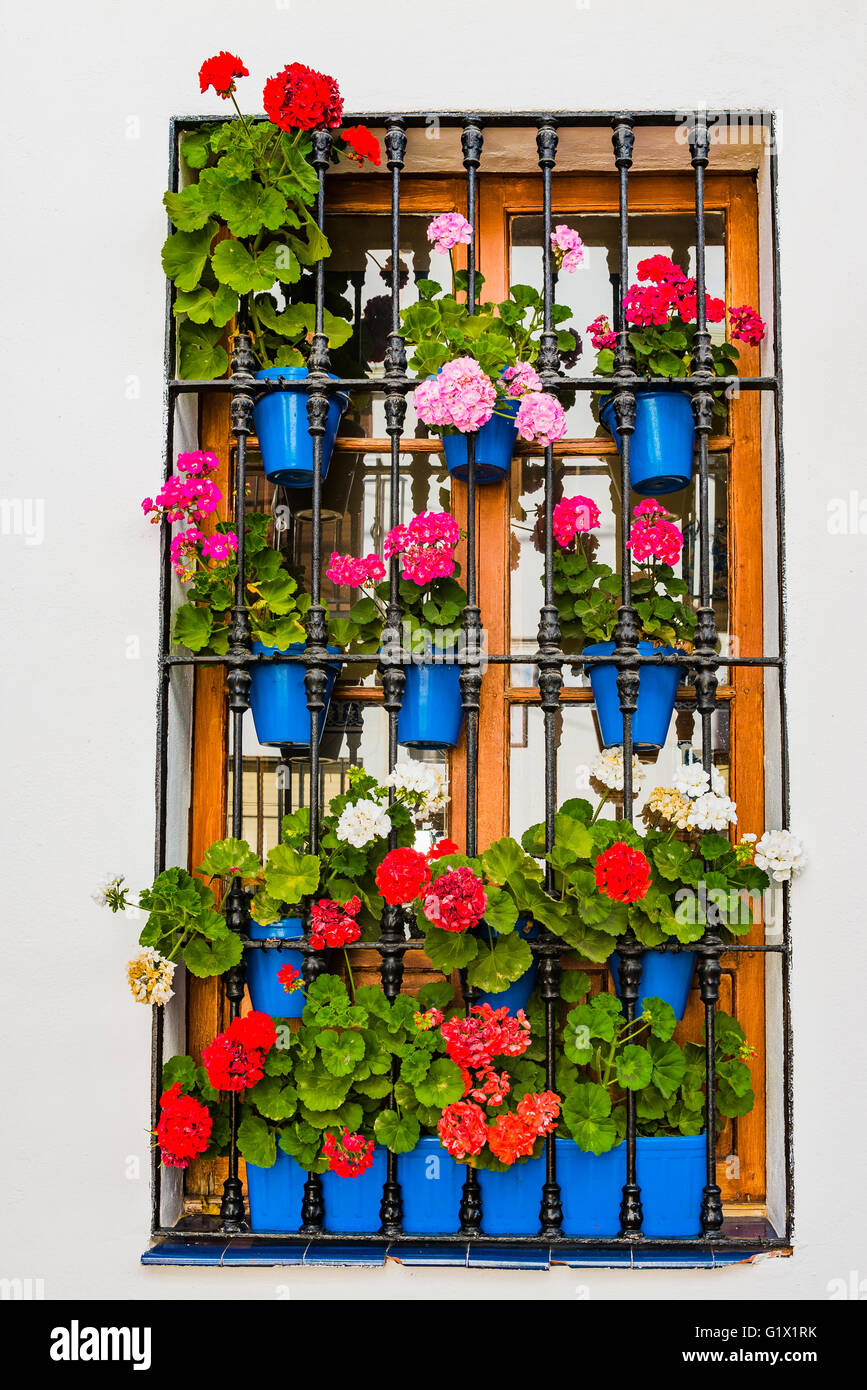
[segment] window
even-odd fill
[[[393,174],[324,176],[324,223],[335,253],[314,272],[325,303],[342,300],[354,335],[329,363],[351,400],[335,445],[336,467],[312,496],[275,488],[265,478],[255,440],[245,438],[250,385],[170,381],[169,460],[177,433],[188,431],[221,458],[224,495],[275,515],[279,542],[315,589],[320,556],[379,548],[394,510],[401,521],[422,510],[448,508],[468,531],[464,567],[477,596],[488,652],[476,714],[468,691],[464,737],[452,755],[418,754],[447,765],[451,811],[424,828],[476,849],[552,817],[555,804],[581,792],[599,747],[597,712],[581,664],[538,626],[553,551],[545,536],[556,501],[585,493],[606,506],[599,555],[622,575],[623,475],[616,444],[594,417],[588,346],[574,368],[545,380],[567,406],[567,436],[551,447],[519,444],[508,483],[487,488],[449,478],[439,443],[408,408],[400,435],[389,437],[386,400],[410,392],[408,376],[385,366],[394,291],[407,308],[431,265],[425,225],[437,212],[462,211],[475,223],[474,262],[485,277],[484,297],[499,301],[517,281],[545,291],[547,305],[568,303],[580,333],[606,302],[615,304],[641,258],[658,253],[672,257],[729,304],[759,303],[761,199],[753,150],[709,151],[701,119],[675,141],[676,116],[441,118],[440,140],[426,141],[423,117],[404,117],[390,125]],[[782,622],[776,599],[782,547],[778,514],[779,360],[777,317],[764,302],[765,317],[775,319],[771,370],[763,375],[758,347],[744,347],[725,422],[700,435],[695,480],[671,504],[686,537],[678,574],[714,628],[696,645],[660,760],[703,763],[719,772],[745,827],[764,828],[767,798],[785,807],[785,730],[782,715]],[[160,868],[164,861],[171,786],[166,739],[190,669],[192,708],[189,864],[196,865],[211,841],[231,832],[263,854],[278,840],[280,815],[301,805],[328,803],[356,762],[383,776],[389,770],[389,724],[381,677],[368,665],[344,669],[317,754],[258,746],[249,713],[234,722],[226,697],[226,665],[168,649],[170,591],[165,586],[160,731]],[[721,968],[718,989],[708,968],[704,998],[696,984],[678,1036],[695,1039],[716,1005],[737,1015],[762,1055],[753,1070],[756,1105],[719,1135],[703,1208],[704,1234],[689,1240],[642,1240],[642,1246],[725,1252],[784,1247],[791,1234],[791,1176],[788,1134],[787,929],[763,923],[731,949],[710,936],[697,953]],[[194,1239],[237,1230],[237,1221],[220,1222],[220,1200],[229,1164],[192,1164],[186,1178],[187,1227]],[[187,1047],[198,1052],[236,1007],[214,981],[189,981]],[[553,274],[544,252],[551,228],[561,219],[580,229],[588,253],[586,268],[568,280]],[[436,974],[410,943],[398,949],[409,991]],[[320,567],[321,594],[334,612],[346,612],[351,598],[326,580]],[[779,1195],[768,1194],[769,1136],[786,1177]],[[369,947],[357,951],[362,980],[377,980],[382,956]],[[548,1223],[529,1244],[582,1248]],[[625,1220],[622,1233],[582,1245],[629,1248],[639,1229]],[[169,1232],[156,1169],[155,1230]],[[448,1244],[480,1238],[471,1214]],[[628,1185],[635,1184],[634,1128],[627,1135]],[[566,970],[578,963],[561,942],[553,957]],[[685,384],[692,394],[706,394],[707,380],[693,374]],[[606,983],[607,966],[584,963],[597,983]],[[761,265],[776,268],[770,235]],[[515,1244],[514,1237],[485,1235],[485,1244]],[[717,1200],[725,1204],[726,1224],[719,1228]],[[556,991],[557,965],[545,977]],[[627,370],[620,389],[634,390]]]

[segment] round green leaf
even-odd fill
[[[447,1058],[439,1058],[433,1062],[424,1080],[414,1087],[416,1097],[422,1105],[433,1106],[441,1109],[462,1098],[464,1090],[464,1082],[461,1070],[454,1062]]]
[[[420,1134],[419,1122],[414,1115],[399,1115],[397,1111],[388,1110],[378,1115],[374,1124],[374,1131],[377,1142],[397,1154],[410,1152],[418,1142]]]
[[[364,1058],[365,1048],[364,1040],[360,1033],[348,1031],[340,1033],[332,1029],[326,1029],[319,1035],[318,1044],[324,1064],[332,1076],[343,1077],[350,1075],[360,1061]]]
[[[598,1083],[586,1082],[575,1087],[565,1098],[562,1113],[563,1119],[579,1147],[586,1152],[598,1154],[605,1153],[615,1146],[618,1141],[617,1126],[611,1114],[611,1098],[606,1088]]]
[[[241,1155],[249,1162],[259,1167],[270,1168],[276,1160],[276,1142],[274,1133],[264,1119],[256,1115],[248,1114],[242,1120],[238,1129],[238,1148]]]
[[[167,277],[174,282],[179,290],[190,291],[197,286],[205,266],[212,241],[217,229],[217,222],[210,220],[199,230],[186,232],[177,231],[169,237],[162,249],[162,266]]]
[[[619,1084],[626,1089],[639,1090],[650,1082],[653,1066],[649,1052],[643,1047],[632,1044],[626,1044],[616,1061],[616,1073]]]

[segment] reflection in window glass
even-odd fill
[[[510,773],[510,834],[519,839],[529,826],[544,821],[544,718],[539,705],[512,704],[510,712],[511,750]],[[556,781],[556,804],[573,797],[584,797],[596,806],[600,798],[590,785],[590,771],[599,754],[601,746],[592,704],[564,704],[556,716],[557,772]],[[642,755],[643,775],[634,804],[634,821],[640,825],[640,814],[649,792],[658,786],[668,786],[679,765],[701,761],[701,723],[692,706],[678,701],[676,717],[671,722],[667,742],[659,752]],[[713,716],[714,762],[728,788],[729,758],[729,709],[724,703]],[[621,818],[622,806],[609,801],[601,814],[608,818]]]

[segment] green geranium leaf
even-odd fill
[[[209,221],[211,210],[198,184],[191,184],[179,192],[165,192],[163,199],[164,205],[175,227],[181,232],[192,232],[203,229]]]
[[[639,1090],[650,1082],[653,1068],[649,1052],[643,1047],[628,1043],[616,1059],[616,1073],[619,1084],[624,1088],[630,1090]]]
[[[179,363],[178,369],[180,377],[186,380],[211,380],[223,376],[228,366],[228,355],[220,340],[222,331],[218,326],[207,324],[196,324],[190,320],[183,320],[178,331]]]
[[[167,277],[174,282],[178,290],[191,291],[197,286],[205,267],[213,238],[217,230],[217,221],[209,220],[203,227],[194,231],[177,231],[167,239],[162,250],[162,266]]]
[[[194,324],[210,323],[223,328],[232,318],[237,311],[238,303],[237,295],[226,286],[219,286],[215,292],[206,286],[200,286],[189,292],[179,292],[175,298],[174,312],[176,316],[187,315]]]
[[[402,1060],[400,1071],[400,1078],[409,1086],[414,1088],[425,1080],[430,1069],[432,1059],[429,1050],[423,1047],[417,1047],[406,1053]]]
[[[222,240],[215,248],[211,256],[211,265],[218,280],[240,294],[270,290],[278,279],[285,280],[288,276],[285,268],[278,269],[278,260],[282,261],[288,253],[287,248],[272,243],[262,251],[253,255],[238,241]],[[193,288],[189,285],[182,288]]]
[[[281,1130],[278,1141],[280,1148],[306,1171],[323,1172],[327,1166],[327,1161],[321,1156],[322,1140],[321,1132],[302,1120]]]
[[[274,232],[281,227],[286,209],[286,200],[278,190],[272,187],[266,188],[260,183],[252,179],[245,179],[227,187],[220,198],[219,211],[234,237],[251,237],[265,227]]]
[[[647,1054],[652,1062],[652,1081],[664,1097],[669,1098],[682,1083],[686,1074],[687,1063],[683,1050],[671,1039],[665,1040],[651,1036],[648,1040]]]
[[[225,935],[218,938],[211,944],[200,936],[195,937],[183,950],[183,960],[188,970],[197,977],[204,978],[223,974],[232,967],[240,963],[243,953],[243,946],[239,935],[232,931],[227,931]]]
[[[523,869],[527,857],[519,844],[510,837],[505,837],[491,844],[481,857],[483,868],[490,881],[501,886],[507,883],[511,875],[520,873]]]
[[[420,1010],[425,1011],[431,1008],[447,1009],[454,1001],[454,990],[452,984],[448,981],[435,981],[424,985],[418,992],[417,998]]]
[[[302,854],[288,845],[282,844],[272,848],[268,854],[265,869],[265,884],[269,895],[278,900],[292,904],[299,902],[301,898],[314,893],[319,885],[320,863],[318,856]]]
[[[315,1112],[335,1109],[343,1103],[351,1084],[351,1075],[336,1076],[323,1066],[311,1063],[298,1065],[295,1072],[295,1079],[299,1100],[310,1110]]]
[[[729,852],[731,848],[728,838],[718,834],[706,833],[701,837],[700,848],[702,856],[707,860],[712,861]]]
[[[598,1083],[584,1082],[574,1087],[565,1098],[562,1111],[563,1119],[578,1146],[584,1151],[599,1154],[609,1151],[618,1141],[617,1125],[611,1114],[611,1098],[606,1088]]]
[[[422,1105],[433,1106],[441,1109],[462,1098],[464,1083],[460,1067],[448,1058],[438,1058],[432,1063],[425,1079],[414,1087],[417,1098]]]
[[[469,984],[487,993],[502,993],[531,967],[533,958],[529,945],[520,935],[513,933],[495,939],[491,946],[482,943],[478,954],[468,968],[467,976]]]
[[[247,1094],[247,1098],[264,1117],[270,1120],[279,1121],[291,1118],[296,1112],[298,1099],[296,1089],[290,1084],[284,1084],[278,1076],[265,1075]]]
[[[186,646],[193,652],[199,652],[209,644],[212,628],[212,617],[206,608],[184,603],[176,612],[173,628],[173,640]]]
[[[374,1124],[374,1133],[377,1142],[397,1154],[410,1152],[417,1145],[420,1135],[419,1121],[412,1115],[399,1115],[397,1111],[388,1110],[378,1115]]]
[[[425,932],[425,950],[435,970],[448,974],[453,970],[466,967],[477,955],[480,946],[475,938],[468,933],[454,933],[429,925],[422,914],[420,924],[427,928]]]
[[[181,154],[190,169],[201,169],[206,163],[211,153],[211,132],[207,130],[198,130],[185,133],[181,143]]]
[[[365,1052],[364,1040],[360,1033],[346,1031],[339,1033],[330,1029],[323,1031],[319,1036],[318,1043],[326,1069],[334,1076],[343,1077],[351,1074],[364,1056]]]
[[[190,1093],[196,1085],[197,1075],[196,1065],[190,1056],[175,1056],[168,1060],[163,1067],[161,1082],[163,1090],[167,1090],[177,1082],[181,1083],[182,1091],[186,1094]]]
[[[670,1004],[658,997],[647,997],[644,1002],[643,1016],[650,1019],[650,1030],[652,1035],[664,1041],[670,1039],[675,1031],[677,1020],[673,1009]]]
[[[223,877],[230,874],[236,874],[243,878],[253,878],[261,875],[262,868],[258,858],[246,841],[235,838],[227,838],[210,846],[196,872],[212,877]]]
[[[249,1114],[244,1116],[238,1128],[238,1148],[241,1155],[249,1162],[259,1167],[271,1168],[276,1160],[276,1142],[274,1133],[265,1120],[258,1116]]]
[[[588,994],[591,984],[590,978],[584,971],[573,969],[565,969],[562,975],[560,989],[560,996],[565,1002],[578,1003]]]

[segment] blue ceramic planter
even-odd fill
[[[658,496],[683,489],[691,482],[695,439],[694,417],[689,393],[676,391],[661,391],[637,387],[635,427],[630,446],[630,480],[632,489],[641,496]],[[608,396],[600,403],[600,419],[621,449],[612,396]]]
[[[475,435],[475,480],[481,484],[500,482],[509,476],[517,434],[514,422],[520,403],[517,399],[506,403],[499,399],[495,412],[490,419]],[[467,434],[455,433],[442,435],[443,451],[450,476],[465,481],[468,474]]]
[[[493,1008],[507,1007],[511,1013],[515,1013],[520,1009],[525,1009],[535,986],[538,972],[538,962],[535,956],[529,969],[505,990],[499,993],[481,992],[478,997],[477,1003],[487,1003]],[[493,935],[494,939],[500,934],[484,924],[474,932],[483,942],[483,949],[487,949],[487,944]],[[520,926],[515,929],[529,942],[538,938],[538,926],[533,922],[525,932]]]
[[[459,1208],[466,1172],[464,1166],[455,1162],[441,1145],[437,1136],[427,1136],[420,1139],[414,1150],[398,1156],[398,1177],[401,1187],[403,1206],[403,1230],[409,1234],[451,1234],[460,1230]]]
[[[306,668],[300,663],[272,663],[250,666],[250,701],[257,738],[260,744],[268,746],[293,746],[302,751],[308,747],[310,722],[304,678]],[[320,739],[323,730],[334,683],[339,672],[340,664],[327,667],[326,680],[325,708],[320,712]],[[279,649],[255,641],[251,648],[255,652],[273,655]],[[293,644],[284,650],[289,653],[299,653],[305,651],[305,644]],[[339,649],[329,645],[329,651],[339,655]]]
[[[397,737],[400,745],[421,749],[442,749],[455,747],[459,740],[464,718],[459,681],[460,668],[457,664],[444,663],[432,665],[408,665],[404,668],[406,679],[402,705],[398,716]]]
[[[299,391],[272,391],[255,402],[253,413],[255,429],[266,475],[272,483],[287,487],[309,488],[313,481],[313,441],[308,429],[307,392]],[[341,416],[348,402],[348,396],[330,394],[322,448],[321,477],[325,480]],[[309,375],[306,368],[297,366],[262,369],[254,375],[257,380],[303,380]]]
[[[691,951],[677,952],[666,952],[647,950],[642,957],[641,991],[637,1005],[637,1014],[643,1010],[646,999],[655,997],[660,998],[671,1005],[678,1020],[683,1018],[696,966],[696,953]],[[620,957],[615,951],[609,959],[609,966],[616,993],[620,998],[620,989],[618,965]]]
[[[639,1137],[637,1141],[637,1173],[644,1216],[644,1234],[656,1237],[691,1237],[699,1233],[701,1197],[705,1179],[705,1137],[700,1135],[656,1138]],[[557,1170],[564,1216],[562,1230],[565,1235],[606,1237],[620,1234],[619,1212],[626,1175],[625,1143],[600,1156],[582,1152],[572,1140],[558,1138],[555,1142]],[[544,1154],[501,1173],[479,1170],[482,1199],[482,1232],[491,1235],[536,1235],[540,1228],[540,1210],[545,1173]]]
[[[632,721],[633,746],[658,748],[665,744],[673,712],[678,685],[686,678],[686,668],[679,666],[645,666],[640,669],[637,708]],[[619,746],[623,744],[623,722],[617,685],[617,666],[604,663],[587,667],[604,747]],[[650,641],[640,641],[638,645],[639,655],[675,655],[677,649],[669,647],[657,647]],[[593,656],[614,654],[614,641],[590,644],[584,648],[582,655]]]
[[[262,1168],[247,1162],[246,1171],[251,1230],[255,1232],[269,1231],[294,1232],[300,1228],[303,1191],[306,1175],[299,1165],[278,1147],[276,1162],[271,1168]]]
[[[287,994],[277,978],[279,970],[287,964],[300,971],[303,963],[303,955],[300,951],[282,948],[254,949],[245,952],[246,975],[253,1009],[278,1018],[296,1018],[301,1016],[306,1001],[304,989]],[[288,940],[299,940],[303,935],[303,924],[301,918],[285,918],[277,922],[263,926],[252,921],[249,926],[248,935],[253,940],[267,940],[275,937]]]
[[[360,1177],[342,1177],[330,1171],[322,1173],[322,1191],[325,1210],[324,1229],[330,1232],[376,1232],[381,1226],[380,1209],[383,1185],[386,1177],[386,1149],[376,1145],[372,1165]]]

